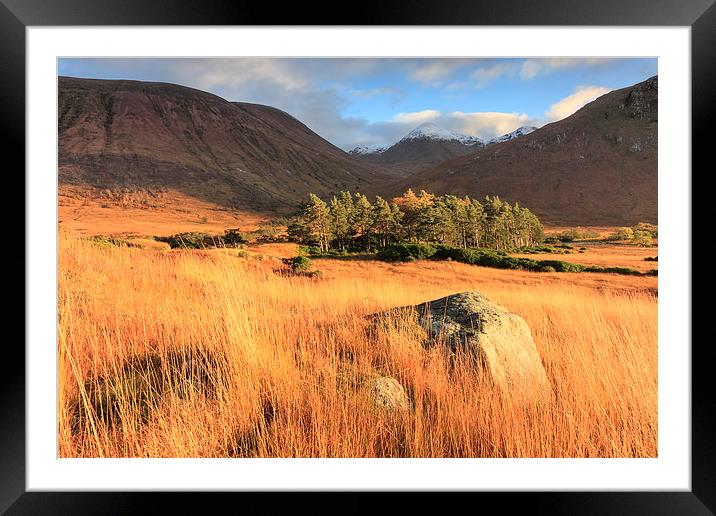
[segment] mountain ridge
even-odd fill
[[[96,190],[131,189],[146,190],[170,188],[220,205],[270,211],[287,204],[294,205],[311,192],[326,196],[344,189],[369,190],[394,178],[390,172],[358,160],[319,136],[299,120],[276,108],[251,103],[231,102],[207,92],[168,83],[58,77],[59,185],[84,185]]]

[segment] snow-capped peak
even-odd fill
[[[505,142],[528,134],[532,132],[538,128],[534,126],[522,126],[514,131],[492,139],[488,141],[488,145]]]
[[[380,153],[384,152],[391,145],[381,144],[372,144],[374,145],[358,146],[348,152],[351,154],[356,155],[360,155]]]
[[[429,139],[450,141],[455,140],[466,145],[473,145],[483,143],[479,138],[458,133],[446,130],[430,122],[426,122],[414,129],[400,140],[403,141],[417,139]]]

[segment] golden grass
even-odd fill
[[[84,236],[105,235],[124,237],[140,237],[165,236],[177,233],[195,231],[220,234],[227,228],[235,228],[240,227],[242,231],[252,231],[269,219],[270,215],[238,210],[232,210],[173,191],[164,193],[156,199],[144,194],[141,201],[151,203],[151,206],[144,206],[130,196],[130,204],[123,205],[120,200],[102,198],[95,192],[63,186],[58,199],[58,219],[60,229]]]
[[[59,456],[71,457],[656,457],[657,450],[657,278],[596,274],[536,273],[490,269],[455,263],[418,262],[394,265],[369,261],[315,260],[316,266],[325,272],[322,280],[274,275],[282,255],[296,252],[289,244],[241,250],[188,251],[98,247],[62,232],[59,253]],[[366,331],[366,315],[388,308],[417,303],[466,290],[478,290],[527,319],[556,397],[538,408],[516,403],[492,389],[473,368],[460,362],[453,366],[436,348],[425,349],[410,331],[391,330],[371,336]],[[128,358],[148,353],[167,358],[176,350],[225,360],[225,367],[213,372],[211,396],[199,389],[186,394],[167,371],[150,373],[164,376],[158,383],[122,369]],[[376,371],[396,377],[407,389],[414,407],[409,414],[375,410],[365,390],[343,380],[356,372]],[[99,414],[77,421],[75,406],[96,408],[97,386],[109,390],[120,422],[111,424]],[[131,389],[160,385],[148,410]],[[341,357],[353,356],[352,365]]]

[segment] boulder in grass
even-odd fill
[[[418,305],[398,308],[379,314],[384,321],[401,319],[414,320],[424,331],[429,344],[443,346],[451,352],[465,354],[474,358],[475,366],[480,368],[503,393],[513,399],[518,397],[527,400],[545,401],[551,397],[551,388],[529,328],[525,320],[478,292],[463,292]]]

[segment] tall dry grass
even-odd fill
[[[225,250],[205,251],[164,251],[128,248],[101,248],[64,234],[59,249],[58,437],[60,457],[655,457],[657,452],[657,303],[654,278],[538,273],[496,270],[453,263],[418,263],[394,265],[373,262],[319,261],[323,279],[281,277],[271,272],[280,259]],[[516,403],[491,388],[469,364],[453,364],[435,348],[425,348],[410,330],[388,329],[376,335],[366,332],[366,316],[382,309],[422,302],[465,290],[479,290],[523,317],[529,324],[555,395],[549,404],[534,407]],[[375,371],[397,378],[407,389],[414,409],[406,413],[376,410],[360,383],[361,374]],[[166,366],[177,356],[193,358],[180,360],[185,373],[177,374]]]

